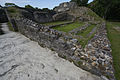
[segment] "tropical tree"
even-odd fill
[[[7,7],[12,6],[17,6],[13,3],[5,3],[5,6],[9,6]]]
[[[117,16],[120,18],[120,14],[119,16],[120,12],[120,0],[95,0],[89,4],[89,7],[94,11],[100,16],[106,19],[111,19],[109,18],[113,19],[116,15]],[[116,16],[116,18],[117,18],[117,17]]]
[[[29,8],[33,9],[35,8],[30,5],[25,5],[25,8]]]
[[[71,2],[75,2],[80,6],[86,6],[89,0],[71,0]]]

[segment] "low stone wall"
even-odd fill
[[[111,79],[109,80],[113,80],[115,79],[114,74],[113,62],[111,53],[112,51],[110,47],[111,45],[107,37],[106,24],[104,23],[102,23],[98,29],[94,37],[90,40],[86,46],[87,47],[83,50],[85,50],[85,54],[88,54],[83,57],[89,58],[87,60],[87,62],[91,63],[92,67],[94,67],[94,69],[100,73],[102,73],[102,75],[107,76],[107,78]]]
[[[74,29],[68,33],[74,34],[76,34],[80,31],[83,31],[84,30],[92,24],[86,23],[85,22],[85,26],[84,24],[81,28],[81,26],[75,29]]]
[[[52,28],[54,27],[61,26],[62,28],[62,25],[66,25],[71,24],[74,22],[72,21],[68,22],[66,22],[62,24],[52,25],[46,27]]]
[[[97,29],[97,27],[94,27],[90,33],[86,35],[88,36],[86,37],[90,37],[93,33],[94,34]]]
[[[8,19],[6,14],[4,10],[5,9],[0,9],[0,23],[8,22]]]
[[[101,24],[101,25],[95,35],[88,43],[84,49],[82,48],[80,44],[79,44],[77,39],[72,38],[72,36],[66,34],[56,30],[50,28],[43,25],[39,25],[36,23],[30,20],[22,18],[16,20],[16,23],[18,27],[19,32],[26,36],[32,40],[33,40],[39,43],[41,46],[46,47],[57,52],[59,56],[72,62],[77,66],[94,74],[101,76],[102,79],[105,80],[115,80],[114,75],[114,71],[112,65],[113,62],[112,61],[111,51],[109,39],[108,41],[106,34],[105,24]]]

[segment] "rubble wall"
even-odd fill
[[[8,19],[6,14],[4,10],[5,9],[0,9],[0,23],[8,22]]]
[[[32,40],[33,40],[39,43],[40,46],[46,47],[57,52],[59,56],[72,62],[77,66],[81,68],[99,76],[104,80],[115,80],[114,74],[114,70],[112,64],[113,64],[113,60],[112,60],[110,44],[109,40],[108,40],[106,31],[105,27],[105,23],[102,23],[97,31],[95,35],[88,43],[84,49],[82,48],[77,39],[72,38],[72,36],[68,35],[67,35],[64,33],[50,28],[43,25],[39,25],[31,20],[22,18],[16,20],[16,23],[18,27],[19,32],[21,33]]]

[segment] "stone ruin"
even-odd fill
[[[106,26],[106,25],[103,21],[100,25],[99,23],[99,28],[98,28],[96,33],[92,39],[90,40],[89,40],[88,44],[87,44],[84,49],[79,43],[78,40],[74,38],[70,35],[67,35],[64,33],[63,32],[52,29],[49,27],[44,25],[40,25],[35,22],[34,22],[31,20],[23,18],[18,18],[20,19],[16,19],[16,21],[18,28],[19,32],[26,36],[32,40],[33,40],[39,43],[40,46],[46,47],[57,52],[59,56],[72,62],[77,66],[81,68],[99,76],[104,80],[115,80],[114,73],[112,56],[111,55],[111,51],[112,51],[110,47],[111,46],[109,41],[107,37]],[[80,30],[82,30],[81,28]]]
[[[6,17],[5,10],[2,8],[0,8],[0,23],[7,22],[8,20],[7,15]]]
[[[55,11],[57,16],[66,15],[69,17],[66,17],[67,19],[72,20],[87,21],[94,21],[94,17],[92,15],[88,14],[88,10],[89,11],[91,10],[85,7],[78,7],[76,3],[74,2],[66,2],[62,3],[58,6],[55,7],[54,10]],[[65,13],[65,14],[64,15],[64,13]]]
[[[65,20],[69,20],[71,21],[63,24],[46,26],[35,22],[34,21],[24,17],[25,16],[21,17],[15,19],[16,25],[16,26],[18,29],[18,31],[27,37],[39,43],[40,46],[46,47],[57,52],[59,56],[74,63],[77,66],[83,69],[99,76],[104,80],[115,80],[114,73],[113,62],[111,53],[112,51],[110,47],[111,45],[107,37],[106,26],[105,22],[98,22],[94,20],[94,17],[92,17],[86,14],[88,9],[84,7],[80,7],[76,6],[76,4],[72,2],[68,3],[69,2],[60,4],[60,6],[54,8],[54,11],[56,11],[56,14],[52,15],[52,18],[48,13],[43,14],[45,13],[37,12],[33,14],[40,14],[40,15],[35,17],[38,19],[39,19],[37,22],[45,22]],[[95,24],[97,25],[97,29],[96,27],[86,36],[89,36],[95,33],[94,35],[83,48],[80,44],[80,43],[76,37],[81,37],[76,35],[79,31],[83,31],[87,28],[88,28],[91,22],[91,24]],[[58,31],[51,28],[61,25],[65,25],[73,23],[75,20],[84,21],[88,21],[81,27],[77,27],[79,28],[74,29],[67,34],[64,32]],[[41,16],[41,14],[46,15],[49,15],[49,18],[51,19],[45,18],[45,20],[44,20],[44,16]],[[75,13],[72,12],[73,8],[75,11]],[[39,20],[41,19],[43,19],[42,21]],[[73,33],[74,35],[74,36],[72,35]],[[95,31],[96,29],[96,33]]]
[[[56,6],[53,10],[47,11],[36,10],[23,8],[18,7],[19,10],[23,16],[24,17],[39,23],[43,23],[55,21],[62,21],[64,20],[73,21],[77,20],[82,21],[94,21],[94,17],[89,15],[88,16],[88,11],[89,9],[85,7],[78,7],[76,3],[74,2],[64,2],[66,3],[62,3],[58,6]]]

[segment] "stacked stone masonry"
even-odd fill
[[[114,74],[114,70],[112,64],[113,64],[112,55],[111,57],[111,52],[110,43],[107,37],[106,27],[105,23],[100,24],[100,26],[97,30],[96,34],[95,35],[88,43],[85,47],[84,50],[78,41],[79,40],[75,39],[71,36],[64,33],[50,28],[44,25],[39,25],[31,20],[23,18],[18,18],[20,19],[16,19],[16,22],[19,32],[26,36],[32,40],[33,40],[39,43],[41,46],[49,48],[57,52],[59,56],[72,62],[77,66],[81,68],[99,76],[104,80],[115,80]]]

